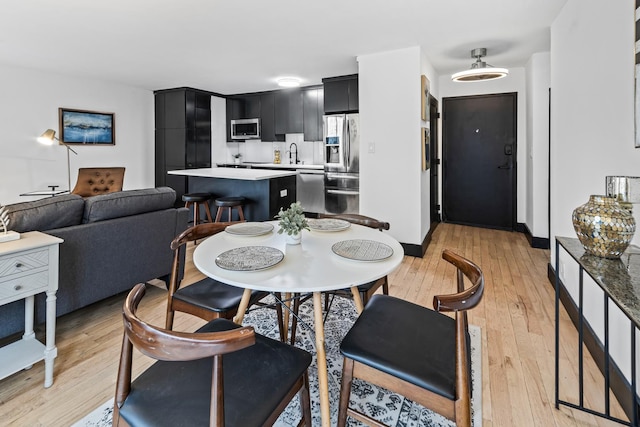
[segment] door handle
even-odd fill
[[[511,169],[512,167],[510,163],[511,162],[506,162],[506,163],[500,166],[498,166],[498,169]]]

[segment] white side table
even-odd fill
[[[22,233],[19,240],[0,243],[0,305],[7,304],[21,299],[25,299],[25,330],[22,339],[0,348],[0,380],[18,371],[30,368],[35,362],[45,359],[45,388],[51,387],[53,380],[54,359],[57,355],[57,349],[55,345],[56,293],[58,286],[58,271],[59,245],[64,240],[39,232]],[[36,339],[34,331],[34,295],[46,291],[46,345]]]

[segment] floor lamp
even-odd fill
[[[55,136],[55,131],[51,129],[47,129],[41,136],[37,138],[38,142],[47,145],[52,145],[55,139],[59,144],[65,146],[67,150],[67,164],[68,186],[68,191],[71,192],[70,177],[70,157],[69,153],[70,151],[77,155],[78,153],[72,149],[69,145],[66,144]]]

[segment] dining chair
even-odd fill
[[[381,231],[390,229],[390,224],[367,216],[356,214],[326,214],[320,213],[316,218],[340,219],[355,224],[377,229]],[[385,276],[376,280],[357,286],[364,307],[375,292],[382,286],[382,294],[388,295],[388,278]],[[353,296],[350,288],[324,292],[325,302],[325,320],[329,313],[332,302],[334,297],[352,298]],[[295,294],[292,310],[294,314],[292,319],[291,344],[295,343],[295,338],[297,323],[297,317],[300,305],[311,297],[301,297]]]
[[[181,287],[180,274],[181,267],[180,262],[181,258],[180,253],[188,242],[204,239],[223,231],[228,226],[239,222],[216,222],[199,224],[189,228],[176,237],[171,243],[171,248],[174,252],[173,262],[167,296],[166,329],[172,330],[175,311],[185,312],[208,321],[218,318],[232,319],[236,314],[245,289],[239,287],[228,285],[211,278],[206,277],[192,284]],[[262,291],[253,291],[250,301],[249,306],[256,304],[270,293]],[[278,324],[281,337],[284,341],[284,328],[282,322],[282,307],[277,303],[274,307],[277,313]]]
[[[484,279],[481,269],[474,263],[448,250],[443,250],[442,258],[457,268],[457,293],[448,295],[436,295],[433,300],[433,310],[387,295],[374,295],[341,343],[340,350],[343,356],[343,366],[338,419],[338,427],[345,427],[347,415],[371,425],[381,426],[382,424],[349,405],[352,382],[356,379],[380,386],[401,395],[430,409],[455,422],[458,427],[471,426],[470,349],[466,311],[475,307],[483,299]],[[467,279],[472,285],[465,289]],[[454,312],[452,317],[442,312]]]
[[[329,218],[340,219],[355,224],[377,229],[381,231],[390,229],[390,224],[367,216],[356,214],[318,214],[318,218]],[[365,306],[373,294],[381,287],[383,294],[388,295],[388,284],[387,275],[377,280],[358,286],[358,290],[362,300],[363,306]],[[330,303],[328,299],[331,296],[338,296],[348,298],[352,298],[352,293],[350,289],[342,289],[338,290],[325,292],[325,307],[329,307]]]
[[[272,425],[294,397],[299,395],[302,418],[298,426],[311,427],[311,418],[308,371],[312,358],[308,352],[255,333],[253,327],[242,327],[227,319],[214,319],[194,333],[170,331],[150,325],[139,318],[136,311],[146,289],[144,284],[137,284],[128,295],[123,306],[124,331],[115,392],[113,419],[113,426],[267,426]],[[157,361],[132,381],[133,348]]]

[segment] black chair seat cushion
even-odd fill
[[[225,425],[242,427],[261,426],[284,398],[295,382],[311,364],[311,356],[308,352],[256,334],[256,345],[223,356]],[[156,362],[132,382],[131,392],[120,409],[120,415],[132,426],[209,426],[212,368],[212,358],[186,362]],[[240,327],[227,319],[215,319],[201,328],[197,332],[210,332],[234,329]]]
[[[211,199],[212,195],[209,193],[187,193],[182,196],[182,200],[186,202],[204,202],[210,199]]]
[[[210,278],[204,278],[204,279],[179,289],[174,294],[174,299],[183,301],[192,305],[216,312],[222,312],[231,310],[238,307],[243,295],[244,289],[222,283]],[[253,290],[250,305],[251,305],[268,295],[268,292]]]
[[[215,205],[219,207],[230,207],[239,206],[243,204],[244,204],[246,199],[243,197],[222,197],[215,199]]]
[[[448,316],[398,298],[385,295],[374,295],[343,340],[340,349],[344,356],[367,365],[450,399],[455,399],[455,320]]]

